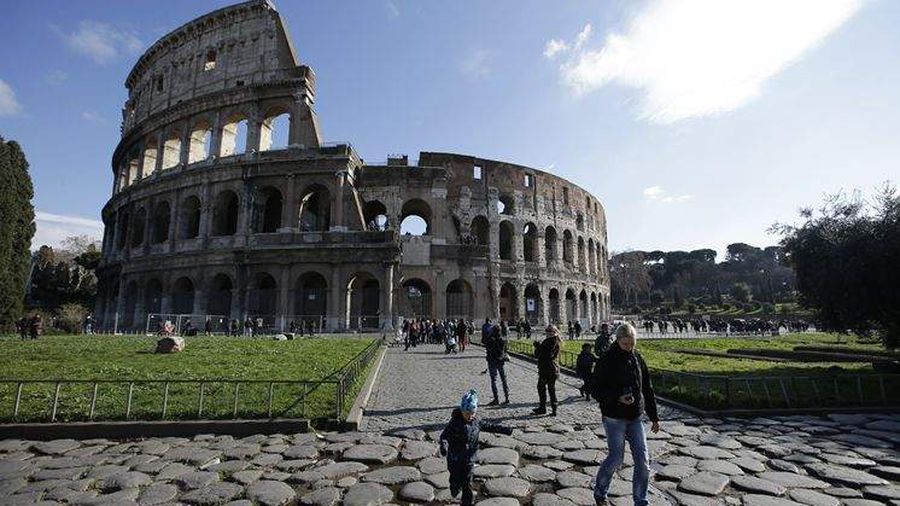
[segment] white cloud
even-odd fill
[[[460,70],[463,75],[472,78],[478,78],[486,76],[491,73],[491,66],[493,59],[493,55],[491,51],[484,49],[478,49],[469,53],[460,63]]]
[[[69,47],[76,52],[89,57],[96,63],[101,65],[112,61],[122,54],[133,54],[138,52],[142,49],[143,45],[133,31],[119,28],[104,23],[92,21],[82,21],[75,32],[67,34],[54,27]]]
[[[54,214],[40,211],[35,211],[36,232],[32,242],[32,249],[35,250],[44,244],[53,247],[59,247],[65,238],[78,235],[87,235],[92,238],[100,240],[103,234],[103,225],[101,221],[80,217]]]
[[[552,39],[546,43],[543,55],[546,58],[551,60],[555,58],[558,54],[566,51],[569,49],[568,44],[564,41],[556,39]]]
[[[66,81],[68,77],[67,73],[61,70],[55,70],[45,75],[45,80],[48,84],[55,85],[59,85]]]
[[[662,187],[657,185],[643,189],[642,194],[650,200],[666,203],[680,203],[691,199],[692,195],[688,194],[672,195]]]
[[[637,13],[624,32],[610,32],[600,49],[591,49],[585,45],[590,35],[590,24],[579,34],[569,57],[560,67],[562,81],[577,95],[583,95],[613,83],[640,91],[637,117],[648,122],[666,124],[689,118],[719,114],[739,107],[759,96],[766,81],[781,72],[819,44],[860,10],[866,0],[759,0],[739,2],[716,0],[653,0]]]
[[[388,0],[386,3],[387,10],[390,18],[396,18],[400,16],[400,11],[396,3],[392,0]]]
[[[81,115],[82,119],[89,122],[96,122],[100,123],[105,122],[103,118],[100,114],[95,111],[84,111]]]
[[[589,39],[592,31],[592,25],[589,23],[585,25],[585,26],[581,32],[577,35],[576,40],[574,47],[575,50],[580,50]]]
[[[16,98],[14,90],[4,81],[0,78],[0,116],[12,116],[17,115],[22,112],[22,108]]]

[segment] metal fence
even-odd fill
[[[43,380],[0,379],[0,399],[10,399],[0,407],[0,420],[7,422],[38,421],[44,422],[110,420],[221,419],[264,418],[307,418],[334,422],[341,420],[348,406],[348,398],[355,393],[357,385],[383,343],[375,340],[343,366],[323,379],[307,381],[275,380],[240,380],[226,379],[94,380],[51,379]]]

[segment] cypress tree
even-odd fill
[[[31,242],[35,232],[34,211],[31,201],[33,197],[33,188],[26,158],[19,144],[13,141],[6,141],[0,136],[0,328],[9,327],[23,312],[25,289],[29,272],[31,255],[30,250]]]

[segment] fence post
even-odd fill
[[[779,385],[786,403],[786,407],[790,408],[792,407],[784,382],[783,378],[779,378]]]
[[[862,405],[865,403],[864,398],[862,386],[862,376],[857,374],[856,378],[856,382],[860,405]]]
[[[60,382],[56,382],[55,391],[51,415],[51,422],[55,421],[56,417],[61,384]]]
[[[126,420],[129,419],[131,410],[133,390],[134,386],[134,382],[130,382],[129,385],[126,404],[126,412],[125,416]]]
[[[93,386],[93,391],[91,403],[90,407],[89,420],[93,420],[97,398],[98,392],[98,383],[95,382]]]
[[[169,390],[169,382],[165,382],[163,402],[161,418],[164,420],[166,418]]]
[[[14,414],[13,412],[14,417],[17,417],[19,412],[23,387],[23,383],[19,381],[17,388],[16,399],[15,397]]]
[[[273,407],[274,389],[274,382],[269,382],[268,399],[268,411],[267,409],[268,418],[272,418]]]
[[[233,419],[237,418],[238,407],[239,391],[239,387],[240,383],[235,383],[234,388],[233,411]]]
[[[205,390],[205,382],[201,382],[199,390],[198,411],[198,418],[202,417],[204,400]]]
[[[886,392],[884,382],[884,376],[880,375],[879,376],[879,384],[882,403],[882,405],[887,405]]]

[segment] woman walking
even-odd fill
[[[549,394],[552,416],[557,416],[557,399],[555,385],[560,373],[559,358],[561,345],[560,332],[554,325],[549,325],[545,331],[546,338],[539,343],[534,343],[535,349],[534,354],[537,360],[538,370],[538,383],[539,407],[533,410],[532,414],[541,415],[547,413],[547,395]]]

